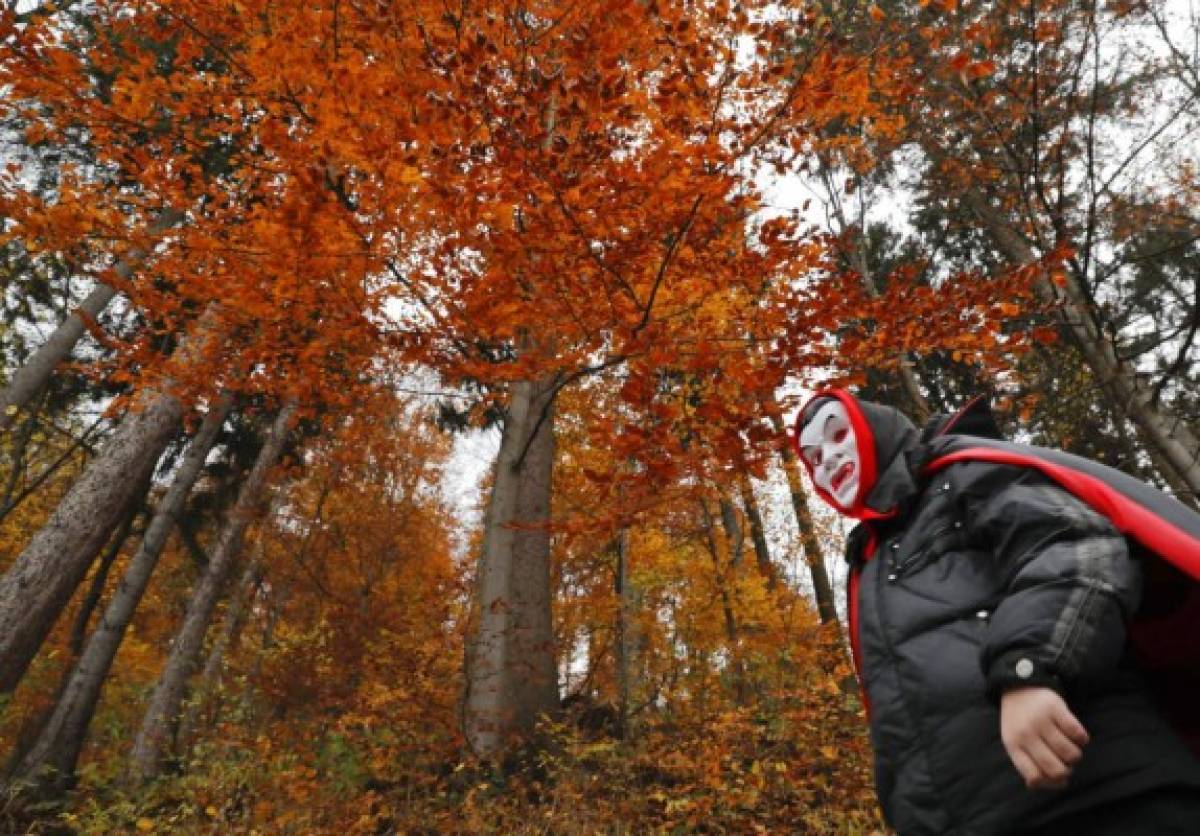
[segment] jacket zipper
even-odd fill
[[[902,576],[905,570],[929,553],[932,547],[932,541],[953,529],[953,524],[940,527],[933,535],[929,536],[928,541],[930,544],[912,554],[899,563],[893,561],[889,575],[889,580],[895,580]]]
[[[893,562],[893,569],[886,574],[886,583],[883,574],[874,585],[875,607],[880,636],[888,657],[888,662],[896,676],[896,683],[904,713],[912,731],[915,744],[921,748],[925,755],[929,780],[935,788],[942,786],[933,770],[929,753],[932,748],[918,717],[911,712],[911,701],[902,683],[902,678],[899,673],[899,656],[888,628],[888,615],[885,603],[887,584],[893,582],[898,576],[899,570]],[[945,807],[942,811],[951,827],[946,833],[958,833],[957,812]],[[903,566],[909,566],[917,557],[913,556],[904,561]],[[923,549],[918,555],[925,553],[929,549]]]

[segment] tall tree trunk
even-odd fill
[[[189,701],[187,710],[180,723],[178,738],[183,754],[190,744],[198,726],[201,713],[207,707],[211,708],[210,715],[215,717],[220,705],[206,705],[217,698],[223,662],[227,653],[238,644],[250,604],[261,585],[264,573],[265,538],[260,536],[241,578],[233,590],[221,633],[212,644],[194,690],[195,699]],[[266,513],[267,519],[275,518],[285,495],[277,491]],[[272,622],[277,616],[278,608],[272,607]],[[301,547],[302,552],[307,544],[307,540]],[[273,622],[269,627],[273,634]],[[264,645],[268,638],[264,634]]]
[[[137,516],[145,509],[145,499],[151,488],[151,480],[147,480],[138,492],[141,499],[132,502],[103,555],[90,583],[88,591],[80,607],[71,630],[70,645],[72,657],[77,658],[82,655],[92,614],[99,605],[112,568],[125,543],[133,532],[133,526]]]
[[[179,426],[183,407],[176,398],[159,394],[140,410],[134,409],[127,414],[99,456],[93,460],[68,492],[44,526],[37,532],[0,582],[0,694],[14,689],[37,651],[136,492],[157,463],[159,457]]]
[[[636,615],[640,605],[640,596],[631,578],[628,529],[622,528],[615,539],[616,562],[614,584],[618,601],[616,628],[616,675],[618,695],[618,733],[621,739],[628,740],[632,735],[633,697],[637,685],[634,672],[640,651],[641,639],[638,629]]]
[[[35,534],[0,582],[0,694],[13,690],[123,513],[139,485],[148,478],[167,444],[178,430],[184,410],[181,401],[169,392],[168,388],[144,390],[128,411],[115,432],[64,497],[43,527]],[[215,308],[209,308],[196,325],[194,336],[177,350],[185,361],[200,351],[211,336]]]
[[[99,283],[80,304],[77,310],[71,313],[15,374],[0,396],[0,431],[8,430],[29,401],[44,388],[56,368],[70,353],[85,331],[85,317],[95,319],[116,294],[116,290],[103,283]]]
[[[0,432],[10,427],[22,408],[46,385],[55,369],[70,353],[85,331],[85,317],[94,320],[108,306],[117,291],[105,283],[98,283],[94,289],[14,375],[0,397]],[[164,210],[150,225],[149,232],[154,236],[178,224],[183,218],[183,213],[176,210]],[[114,269],[118,275],[127,280],[132,276],[135,263],[145,255],[139,251],[132,251],[129,258],[118,261]]]
[[[254,686],[260,679],[264,665],[268,659],[268,655],[275,646],[276,632],[291,596],[291,591],[276,582],[269,585],[261,594],[261,605],[266,613],[260,637],[248,675],[245,677],[240,697],[243,715],[247,718],[248,726],[257,723],[263,707],[262,701],[255,702],[257,692]]]
[[[734,598],[729,588],[730,578],[735,580],[744,552],[744,535],[736,517],[736,512],[732,504],[722,495],[719,500],[719,512],[729,555],[728,565],[722,565],[721,556],[717,543],[715,521],[705,501],[701,500],[701,505],[708,548],[714,564],[715,580],[721,601],[732,676],[735,702],[740,705],[745,703],[748,693],[745,670],[740,650],[740,637]]]
[[[736,509],[732,501],[722,493],[719,504],[722,525],[726,535],[730,551],[730,565],[735,571],[739,569],[744,559],[745,547],[745,536],[743,528],[738,519]]]
[[[51,716],[35,744],[23,758],[15,773],[18,778],[33,782],[45,793],[66,790],[73,782],[76,763],[105,681],[127,628],[147,586],[178,515],[229,412],[231,399],[225,395],[210,410],[189,447],[170,487],[161,499],[141,542],[95,631],[89,639]]]
[[[513,388],[497,460],[493,486],[484,523],[484,538],[477,579],[476,621],[468,649],[463,715],[464,732],[469,746],[481,757],[493,757],[511,744],[527,739],[540,716],[557,712],[558,699],[550,605],[550,536],[548,528],[554,455],[554,379],[537,381],[517,381]]]
[[[778,584],[778,572],[771,558],[762,516],[749,478],[743,470],[738,475],[739,488],[743,505],[750,527],[752,543],[754,548],[758,570],[766,581],[768,590],[774,590]]]
[[[551,609],[549,520],[555,452],[554,422],[558,377],[515,381],[506,417],[485,523],[484,539],[478,568],[476,618],[473,634],[468,637],[462,722],[467,745],[480,757],[494,757],[511,745],[530,739],[540,716],[558,714],[559,704]],[[541,146],[545,152],[551,149],[557,124],[557,95],[552,92],[543,115],[545,135]],[[536,339],[522,335],[523,351],[535,347]]]
[[[131,503],[120,526],[110,541],[94,577],[88,593],[81,605],[72,628],[68,658],[63,661],[60,677],[52,698],[23,722],[18,732],[4,769],[2,783],[15,775],[26,755],[42,736],[77,670],[77,664],[82,653],[87,624],[102,595],[108,573],[132,531],[133,522],[144,506],[145,498],[150,488],[150,480],[146,480]]]
[[[228,514],[224,528],[210,555],[208,566],[197,582],[180,630],[173,641],[169,655],[154,691],[130,756],[130,777],[136,781],[146,781],[158,775],[176,726],[188,679],[195,667],[219,596],[240,549],[244,533],[259,506],[269,472],[281,456],[287,440],[290,421],[296,410],[295,402],[284,405],[277,415],[266,441],[239,492],[237,501]]]
[[[210,649],[195,688],[195,699],[190,701],[180,725],[178,737],[182,749],[185,753],[198,728],[202,711],[210,707],[215,710],[218,706],[209,704],[217,700],[222,668],[226,653],[235,646],[244,624],[248,606],[262,577],[262,550],[261,541],[252,559],[248,562],[242,577],[231,594],[230,603],[221,632]]]
[[[1108,393],[1116,409],[1124,413],[1138,430],[1143,444],[1147,447],[1164,478],[1182,498],[1195,506],[1200,497],[1200,441],[1184,420],[1166,415],[1156,403],[1153,388],[1141,380],[1134,369],[1118,357],[1112,341],[1100,330],[1093,306],[1074,276],[1066,275],[1061,286],[1040,272],[1037,279],[1037,289],[1044,298],[1057,304],[1060,323],[1076,344],[1099,384]],[[1033,249],[1016,229],[974,189],[968,189],[963,196],[964,203],[979,219],[1006,258],[1018,265],[1034,265],[1038,259]]]
[[[781,442],[779,450],[783,468],[788,483],[792,507],[796,517],[802,546],[812,582],[821,624],[836,623],[837,617],[832,587],[809,510],[797,459],[788,440],[787,432],[777,403],[772,400],[765,405],[767,414]]]

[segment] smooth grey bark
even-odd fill
[[[232,592],[222,631],[212,644],[194,690],[196,698],[190,701],[186,713],[181,721],[177,737],[182,747],[188,747],[198,725],[201,711],[205,708],[205,704],[217,697],[224,658],[231,648],[235,648],[240,638],[249,606],[264,578],[263,563],[265,551],[265,539],[260,537],[240,579]],[[267,518],[271,519],[277,514],[283,499],[281,491],[276,493],[267,511]],[[307,539],[301,550],[307,545]],[[215,711],[209,716],[215,716]]]
[[[199,724],[201,712],[210,701],[216,699],[224,658],[229,649],[235,646],[245,621],[247,609],[261,580],[262,574],[261,560],[262,552],[261,547],[256,550],[252,559],[248,562],[242,577],[234,588],[221,632],[212,644],[195,688],[195,698],[190,701],[180,725],[178,737],[182,747],[188,747]]]
[[[75,767],[104,684],[129,624],[150,580],[167,540],[227,416],[231,405],[230,396],[222,396],[209,411],[192,441],[169,488],[160,501],[136,553],[132,558],[96,629],[88,640],[52,715],[33,746],[22,759],[14,774],[15,779],[32,783],[42,792],[52,793],[66,790],[73,784]]]
[[[516,381],[512,390],[484,524],[484,537],[477,578],[476,621],[468,646],[463,725],[468,746],[478,755],[488,758],[529,737],[541,715],[555,713],[559,706],[550,604],[550,535],[548,528],[555,448],[554,429],[554,380]]]
[[[139,489],[125,514],[122,522],[110,541],[101,560],[101,565],[94,574],[88,593],[78,610],[72,629],[68,657],[63,661],[58,683],[53,696],[44,706],[26,719],[14,737],[14,742],[4,769],[0,784],[4,783],[12,776],[28,752],[35,744],[49,721],[58,702],[66,691],[83,649],[84,634],[93,611],[99,603],[109,571],[131,533],[134,520],[141,510],[151,483],[147,480]]]
[[[1191,496],[1182,498],[1195,504],[1200,498],[1200,441],[1184,420],[1164,414],[1155,401],[1154,388],[1139,377],[1135,369],[1118,357],[1112,340],[1102,332],[1094,315],[1093,305],[1073,275],[1066,274],[1061,286],[1040,271],[1035,282],[1039,294],[1057,306],[1060,322],[1076,344],[1099,384],[1108,392],[1115,407],[1130,419],[1168,483],[1184,485]],[[974,189],[968,189],[963,196],[964,203],[979,219],[1005,257],[1018,265],[1032,265],[1038,261],[1034,250],[1020,233]]]
[[[92,461],[0,581],[0,694],[14,689],[62,611],[138,489],[151,472],[167,444],[179,428],[183,407],[175,397],[161,394],[144,400],[126,415],[100,454]]]
[[[743,528],[738,518],[736,509],[732,501],[722,493],[719,502],[719,508],[722,525],[726,535],[730,550],[730,566],[736,569],[740,567],[744,559],[745,547],[745,536]]]
[[[559,380],[557,376],[517,381],[513,384],[484,525],[484,539],[477,576],[474,632],[467,637],[462,723],[466,745],[481,757],[491,757],[531,736],[541,716],[558,714],[559,706],[551,607],[549,520],[555,452],[554,417]],[[545,128],[543,150],[551,149],[557,123],[557,95],[552,92],[543,116]],[[522,350],[533,348],[535,340],[526,334],[521,337]]]
[[[14,689],[109,535],[117,525],[134,492],[149,477],[162,452],[178,430],[183,413],[183,403],[169,391],[169,382],[161,388],[142,390],[107,443],[71,487],[43,527],[33,537],[0,581],[0,694]],[[177,350],[184,362],[199,354],[213,335],[216,306],[211,304],[197,323],[190,338]]]
[[[719,499],[718,508],[725,540],[729,554],[728,572],[721,564],[715,531],[715,523],[706,504],[703,506],[710,549],[717,575],[717,580],[723,603],[728,638],[734,646],[739,642],[739,631],[734,604],[734,600],[727,583],[729,574],[736,575],[744,556],[745,537],[732,503],[723,495]]]
[[[618,601],[615,636],[618,725],[618,734],[623,741],[630,738],[631,701],[633,688],[632,675],[634,636],[634,595],[629,570],[628,530],[622,527],[615,540],[616,563],[614,577],[614,586]]]
[[[779,438],[783,441],[779,449],[781,461],[788,484],[792,507],[797,521],[802,546],[814,590],[819,617],[822,624],[837,623],[837,616],[832,587],[807,503],[797,459],[788,439],[784,423],[777,404],[770,402],[765,405],[767,414]]]
[[[85,316],[94,320],[107,306],[118,292],[105,283],[99,283],[75,310],[55,330],[51,335],[15,374],[0,396],[0,432],[10,427],[21,410],[46,384],[55,369],[70,353],[85,331]],[[181,222],[184,216],[180,211],[170,209],[162,211],[149,227],[151,235],[160,234]],[[143,252],[134,250],[127,259],[118,260],[113,271],[127,281],[133,274],[136,262],[145,256]]]
[[[277,414],[267,439],[240,490],[234,506],[229,513],[220,536],[209,557],[209,564],[197,582],[181,627],[173,641],[167,661],[157,683],[131,752],[129,774],[135,782],[150,780],[159,773],[176,728],[188,678],[195,669],[216,604],[240,549],[245,531],[260,506],[268,475],[281,456],[287,440],[290,421],[296,410],[296,403],[288,403]]]
[[[55,369],[70,353],[85,331],[85,322],[79,311],[94,319],[102,312],[116,294],[116,289],[100,282],[78,306],[77,311],[71,313],[15,374],[0,396],[0,431],[8,430],[26,405],[46,384]]]
[[[109,575],[118,555],[133,532],[134,523],[137,517],[145,508],[145,499],[151,488],[151,480],[148,480],[138,492],[142,499],[131,504],[100,560],[100,565],[93,574],[88,591],[76,615],[71,632],[70,647],[72,656],[77,658],[82,655],[87,637],[91,618],[100,603]]]

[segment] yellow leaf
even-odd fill
[[[150,819],[144,817],[137,820],[136,827],[139,831],[146,832],[154,831],[155,826],[154,822]]]
[[[210,805],[205,808],[205,814],[211,818],[216,818],[219,814],[219,812],[214,806]]]
[[[18,411],[18,407],[15,405],[9,405],[5,410],[6,415],[11,416],[15,415]]]

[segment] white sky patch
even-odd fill
[[[455,535],[454,554],[458,560],[469,559],[470,538],[481,527],[485,498],[482,490],[483,482],[494,464],[500,445],[500,432],[498,428],[485,430],[474,430],[456,435],[451,456],[445,467],[445,477],[442,487],[442,497],[458,523]]]

